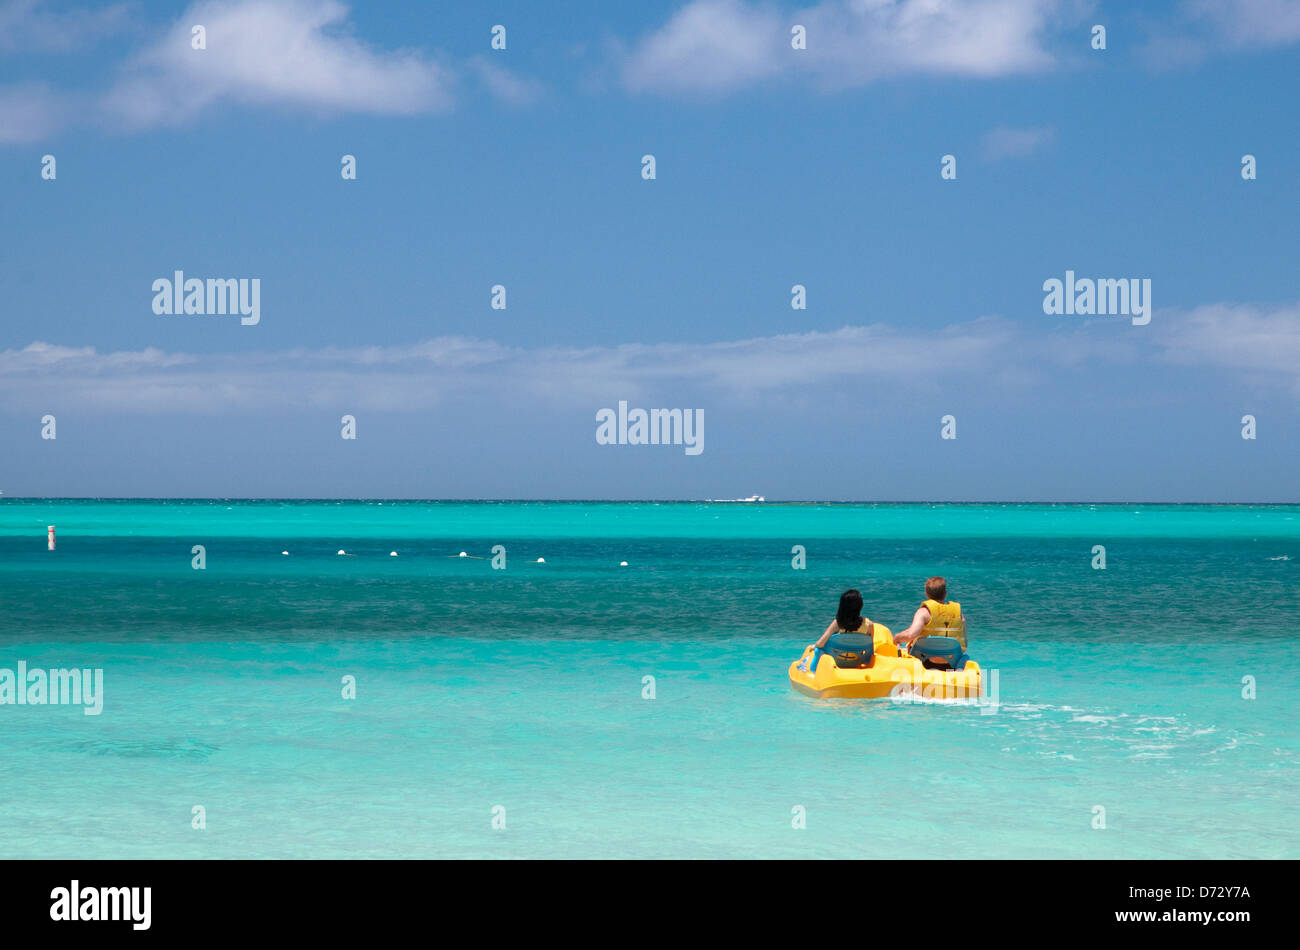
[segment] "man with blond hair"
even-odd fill
[[[959,603],[947,601],[946,579],[940,576],[927,578],[925,585],[926,599],[916,611],[909,627],[893,636],[896,644],[910,644],[920,637],[937,636],[957,638],[964,652],[967,646],[965,618]]]

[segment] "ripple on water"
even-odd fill
[[[115,739],[96,739],[73,743],[72,749],[94,755],[133,758],[161,758],[206,759],[219,751],[219,747],[195,739],[167,739],[145,740]]]
[[[1062,758],[1081,756],[1088,750],[1106,750],[1101,754],[1132,759],[1167,759],[1185,756],[1214,756],[1240,747],[1246,735],[1235,729],[1223,734],[1214,723],[1188,721],[1174,716],[1134,715],[1073,707],[1030,704],[1002,705],[998,710],[1002,715],[990,717],[986,725],[1015,731],[1018,746],[1041,755]],[[1070,750],[1076,755],[1067,755],[1061,746]]]

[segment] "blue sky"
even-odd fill
[[[0,0],[0,490],[7,495],[665,498],[737,497],[832,499],[1298,501],[1300,361],[1297,209],[1300,205],[1300,3],[1198,0],[1140,5],[1034,0],[830,0],[816,5],[710,0],[670,3],[346,4],[324,0],[77,4]],[[1042,283],[1069,270],[1086,277],[1151,279],[1153,319],[1044,315]],[[259,278],[262,320],[154,314],[152,283],[179,270],[198,278]],[[618,405],[703,409],[706,447],[597,445],[595,413]],[[791,25],[807,27],[807,50],[790,49]],[[1107,49],[1090,49],[1092,25],[1107,26]],[[342,155],[357,156],[357,180],[341,179]],[[790,308],[792,285],[807,287],[807,310]],[[191,49],[192,25],[205,24],[207,50]],[[342,415],[357,417],[357,439],[340,438]],[[940,178],[941,156],[956,156],[957,179]],[[492,285],[506,286],[507,309],[490,308]],[[506,26],[506,50],[489,48],[494,24]],[[1242,180],[1244,154],[1257,157],[1258,179]],[[641,178],[642,155],[656,156],[656,180]],[[946,414],[956,416],[956,440],[939,438]],[[1257,439],[1241,438],[1244,414],[1256,416]],[[44,415],[55,415],[57,439],[41,439]],[[57,178],[41,178],[44,155],[55,156]]]

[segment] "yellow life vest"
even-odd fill
[[[967,645],[965,622],[958,602],[948,602],[942,603],[928,598],[921,606],[926,608],[930,614],[930,619],[920,634],[924,636],[941,636],[957,638],[964,651]]]

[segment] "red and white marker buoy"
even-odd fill
[[[50,524],[47,528],[47,546],[49,551],[55,551],[55,526]]]

